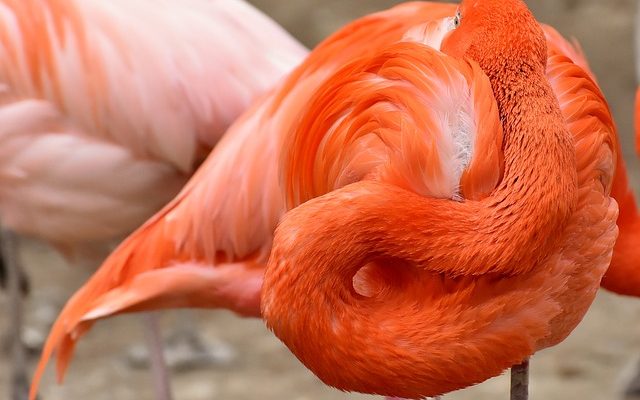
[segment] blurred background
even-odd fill
[[[198,312],[200,327],[208,338],[228,343],[233,351],[233,358],[225,364],[193,372],[174,372],[173,379],[176,400],[217,399],[239,400],[312,399],[366,399],[371,397],[342,393],[325,387],[294,358],[264,327],[260,321],[240,319],[227,312]],[[622,398],[621,390],[627,378],[634,372],[640,352],[640,300],[629,299],[601,292],[585,320],[564,344],[537,354],[532,361],[531,398],[550,400],[570,399],[599,400]],[[632,113],[635,87],[633,29],[635,2],[631,0],[532,0],[527,2],[539,20],[552,25],[563,34],[580,42],[606,96],[616,119],[636,191],[640,190],[639,167],[633,153]],[[81,342],[64,386],[55,386],[51,370],[44,381],[42,395],[43,400],[144,400],[153,398],[149,373],[145,370],[131,370],[125,363],[123,354],[131,343],[142,341],[142,330],[137,319],[126,316],[101,323]],[[271,16],[310,48],[352,19],[401,2],[385,0],[250,0],[253,4]],[[47,312],[54,312],[88,276],[84,270],[72,270],[54,253],[39,243],[24,242],[22,256],[37,289],[28,303],[29,321],[37,326]],[[445,399],[508,399],[508,377],[503,376],[464,391],[448,395]],[[3,355],[0,361],[0,399],[7,394],[8,374],[7,357]],[[0,309],[6,309],[6,298],[0,293]],[[0,324],[6,324],[5,313],[0,313]],[[169,324],[173,315],[168,314],[163,322]]]

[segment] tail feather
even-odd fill
[[[76,343],[93,325],[97,320],[123,313],[154,310],[166,308],[226,308],[247,316],[259,316],[259,298],[263,272],[262,266],[252,258],[241,262],[216,265],[216,260],[207,260],[194,253],[199,253],[197,244],[190,243],[184,238],[178,238],[169,214],[175,207],[176,201],[133,234],[114,251],[87,283],[68,301],[49,334],[33,379],[29,399],[35,399],[41,379],[50,358],[55,354],[57,358],[57,379],[61,382],[72,357]]]

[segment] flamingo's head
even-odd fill
[[[454,20],[455,29],[450,32],[444,40],[442,48],[443,52],[458,58],[465,57],[477,61],[490,78],[507,70],[525,73],[531,69],[545,68],[547,56],[546,42],[542,29],[522,0],[462,0]]]

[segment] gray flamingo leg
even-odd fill
[[[23,310],[21,280],[25,282],[18,259],[17,244],[17,239],[14,233],[6,229],[2,229],[0,240],[0,244],[6,277],[6,282],[9,299],[9,319],[10,329],[9,336],[11,343],[11,355],[13,362],[11,374],[10,397],[13,400],[24,400],[28,398],[29,382],[27,367],[27,359],[26,350],[22,342],[23,332]]]
[[[152,374],[154,390],[156,400],[172,400],[172,392],[169,373],[167,367],[164,356],[164,348],[159,326],[158,317],[156,313],[147,313],[142,316],[145,334],[145,339],[147,344]]]
[[[529,367],[529,360],[524,360],[521,364],[511,367],[511,385],[510,400],[528,400]]]

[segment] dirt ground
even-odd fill
[[[231,344],[236,357],[227,364],[193,372],[174,373],[173,380],[177,400],[219,399],[223,400],[274,399],[365,399],[371,397],[342,393],[324,386],[310,373],[268,332],[260,321],[240,319],[227,312],[198,312],[198,322],[204,336]],[[601,292],[584,321],[563,344],[537,354],[532,361],[531,399],[560,400],[572,399],[602,400],[619,398],[624,376],[630,373],[640,353],[640,300],[624,298]],[[611,105],[619,127],[628,160],[633,160],[631,120],[635,83],[632,32],[634,0],[539,0],[527,2],[539,19],[555,26],[565,35],[573,36],[580,41]],[[125,365],[123,355],[128,346],[142,339],[141,325],[135,316],[125,316],[101,323],[81,342],[64,386],[55,386],[51,367],[43,385],[42,396],[44,400],[144,400],[153,398],[148,372],[132,370]],[[309,46],[355,17],[400,2],[365,0],[252,0],[254,4],[266,11]],[[33,324],[41,323],[46,310],[62,305],[65,299],[89,275],[86,271],[70,269],[57,255],[41,244],[25,240],[22,245],[24,262],[33,278],[34,295],[29,302],[29,320]],[[467,390],[447,395],[446,399],[476,400],[509,398],[506,375]],[[0,399],[6,398],[9,366],[5,355],[0,359]],[[640,189],[639,169],[634,159],[631,167],[635,189]],[[0,316],[0,330],[4,330],[7,322],[4,311]],[[0,293],[0,309],[5,310],[7,300]],[[164,322],[169,327],[174,316],[168,313]]]

